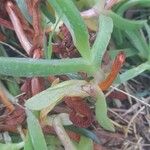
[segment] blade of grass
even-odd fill
[[[14,96],[16,96],[21,93],[20,88],[18,84],[14,78],[9,79],[11,80],[6,80],[5,83],[10,93]]]
[[[32,143],[35,150],[47,150],[47,146],[45,141],[44,136],[42,132],[42,130],[39,123],[37,119],[33,114],[31,111],[27,110],[26,112],[27,114],[27,121],[29,133],[29,135],[31,138]]]
[[[46,58],[49,58],[50,59],[52,55],[52,38],[56,29],[59,22],[61,18],[62,17],[59,17],[56,23],[52,32],[50,33],[48,43],[47,49],[46,53],[47,51]]]
[[[127,71],[123,73],[119,76],[121,81],[121,83],[125,82],[137,76],[143,72],[147,70],[150,70],[150,63],[148,62],[144,62],[146,63],[143,63],[140,65],[131,69],[130,69]]]
[[[114,24],[114,26],[115,26],[120,29],[122,30],[126,29],[127,30],[135,30],[140,28],[144,26],[144,24],[148,21],[144,20],[135,21],[131,20],[133,21],[126,19],[125,19],[115,13],[111,11],[110,10],[109,15],[112,19]]]
[[[150,48],[150,25],[147,24],[149,23],[145,23],[145,28],[147,33],[149,46]]]
[[[143,38],[138,30],[136,31],[131,31],[127,30],[125,31],[128,37],[135,48],[139,51],[141,56],[145,58],[148,58],[150,49],[147,44],[144,38]]]
[[[40,6],[42,11],[47,18],[53,23],[55,23],[56,19],[55,17],[55,13],[50,4],[46,1],[44,2],[42,2]]]

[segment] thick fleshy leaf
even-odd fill
[[[73,73],[83,71],[83,72],[92,73],[95,71],[93,66],[88,62],[81,58],[65,59],[58,59],[54,60],[46,59],[39,59],[21,58],[0,57],[0,74],[3,75],[15,76],[20,77],[45,76],[54,75],[58,75],[66,73]]]
[[[95,104],[96,106],[95,107],[96,119],[103,128],[110,131],[114,132],[115,131],[114,127],[112,123],[108,117],[107,112],[107,106],[105,98],[103,92],[99,89],[97,89],[96,104]]]
[[[49,106],[51,109],[65,96],[84,96],[82,97],[88,96],[88,93],[82,90],[82,86],[86,85],[87,83],[86,81],[80,80],[68,80],[70,81],[66,81],[49,88],[46,90],[34,96],[26,101],[25,106],[30,109],[35,110],[40,110]],[[53,107],[50,107],[51,106]]]
[[[47,147],[44,136],[42,132],[42,130],[40,126],[39,122],[36,117],[35,117],[31,111],[27,110],[26,113],[27,111],[27,121],[29,133],[29,135],[31,138],[32,143],[35,150],[47,150]]]
[[[48,0],[48,1],[56,11],[61,18],[64,22],[65,24],[68,28],[71,33],[74,43],[74,44],[77,48],[82,56],[83,57],[86,59],[90,59],[90,47],[88,39],[88,32],[83,20],[80,15],[80,13],[77,9],[74,4],[71,0],[52,0]]]
[[[111,35],[113,28],[113,22],[111,18],[104,15],[100,15],[99,20],[99,30],[97,34],[97,37],[92,48],[92,63],[93,61],[95,65],[96,64],[99,69],[99,67],[102,61],[102,59],[108,45],[109,41],[111,37]]]

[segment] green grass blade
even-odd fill
[[[46,0],[44,4],[44,2],[42,3],[41,3],[40,7],[43,13],[50,21],[50,22],[55,23],[56,20],[54,11],[51,6],[50,4],[49,6],[49,4]]]
[[[139,75],[143,72],[150,69],[150,63],[146,62],[138,66],[128,70],[127,71],[123,73],[119,76],[120,78],[121,83],[125,82]]]
[[[90,48],[88,36],[88,32],[83,20],[81,17],[79,12],[72,1],[70,0],[52,0],[48,0],[48,1],[56,11],[64,22],[68,28],[71,33],[74,43],[75,47],[76,46],[83,58],[88,59],[90,59]]]
[[[109,15],[112,19],[114,24],[114,26],[115,26],[120,29],[122,30],[126,30],[124,29],[129,30],[134,30],[142,28],[147,21],[145,20],[134,21],[132,20],[133,21],[126,19],[125,19],[115,13],[111,11],[110,10]]]
[[[102,59],[108,45],[109,41],[111,37],[111,35],[113,28],[113,22],[111,18],[104,15],[100,15],[99,20],[99,30],[97,34],[97,37],[92,48],[92,60],[97,67],[99,68],[100,65],[102,61]]]
[[[142,36],[140,32],[138,30],[136,31],[131,31],[127,30],[125,31],[129,39],[133,45],[140,53],[142,57],[147,58],[148,58],[150,49],[148,46],[147,42],[145,40]]]
[[[27,111],[27,122],[28,126],[29,134],[31,138],[32,143],[35,150],[47,150],[47,146],[45,141],[44,136],[42,132],[42,130],[40,126],[39,122],[35,116],[34,116],[32,112],[27,110],[26,113]]]
[[[150,48],[150,24],[149,26],[147,22],[145,25],[145,28],[147,33],[149,46]],[[150,53],[150,52],[149,51],[149,53]]]

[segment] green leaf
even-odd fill
[[[138,30],[134,31],[131,31],[127,30],[125,31],[128,37],[135,48],[139,51],[141,56],[145,58],[148,58],[149,57],[149,53],[150,49],[148,46],[147,42],[146,41],[142,36],[141,34]]]
[[[80,13],[77,9],[74,4],[71,0],[52,0],[48,0],[48,1],[56,11],[63,21],[68,28],[71,34],[75,45],[79,51],[82,57],[88,60],[90,59],[90,48],[88,36],[88,32],[83,20],[80,15]]]
[[[83,59],[82,58],[66,59],[58,59],[54,60],[44,59],[39,59],[21,58],[16,58],[0,57],[0,73],[1,75],[5,75],[21,77],[43,76],[56,75],[58,75],[66,73],[73,73],[83,71],[83,72],[92,73],[95,71],[96,71],[94,67],[93,69],[94,66],[93,66]]]
[[[96,118],[99,123],[104,129],[114,132],[115,130],[113,125],[109,118],[108,119],[107,112],[107,106],[105,97],[103,93],[99,88],[100,87],[96,87],[98,88],[97,90],[96,105],[95,103],[96,107],[95,109],[96,117]]]
[[[139,75],[143,72],[147,70],[150,70],[150,63],[148,62],[144,62],[146,63],[143,63],[140,65],[131,69],[130,69],[123,73],[119,76],[120,78],[121,83],[123,83]]]
[[[20,94],[20,88],[17,82],[14,78],[9,78],[9,80],[6,80],[5,83],[9,91],[13,96],[18,96],[16,95]]]
[[[0,150],[21,150],[19,149],[23,148],[24,144],[24,142],[20,142],[22,143],[11,143],[13,144],[9,143],[5,144],[0,143]]]
[[[53,23],[55,23],[56,20],[54,11],[51,6],[46,0],[45,3],[43,1],[40,6],[41,6],[41,9],[44,15]]]
[[[113,28],[113,22],[111,18],[101,14],[99,18],[99,30],[97,34],[97,37],[92,48],[92,62],[94,62],[94,65],[95,63],[98,69],[100,65],[101,65],[103,56],[105,52],[108,45],[109,41],[111,37],[111,35]]]
[[[62,98],[66,96],[84,96],[82,97],[89,96],[87,95],[89,94],[82,90],[82,86],[86,85],[87,83],[86,81],[80,80],[68,80],[70,81],[65,81],[61,83],[47,89],[27,100],[25,104],[26,107],[33,110],[40,110],[49,106],[50,107],[51,105],[51,109],[60,101],[61,101]]]
[[[42,130],[40,126],[39,122],[35,116],[33,115],[31,111],[28,110],[26,111],[27,115],[27,121],[29,133],[29,135],[31,138],[32,143],[35,150],[47,150],[47,146],[45,141],[44,136],[42,132]]]
[[[93,148],[93,141],[89,138],[82,136],[81,137],[78,147],[79,150],[92,150]]]
[[[112,19],[114,24],[114,26],[115,26],[120,29],[123,30],[134,30],[142,28],[147,21],[145,20],[134,21],[132,20],[133,21],[126,19],[125,19],[115,13],[111,11],[110,10],[109,15]]]
[[[33,147],[30,135],[27,133],[25,141],[24,150],[34,150]]]
[[[145,25],[145,27],[147,34],[149,46],[150,48],[150,24],[149,26],[147,22]],[[150,52],[149,51],[149,53],[150,53]]]

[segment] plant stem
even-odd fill
[[[22,46],[29,55],[30,53],[30,51],[32,47],[31,43],[29,42],[23,30],[21,23],[19,19],[15,13],[12,8],[14,7],[12,6],[14,6],[12,2],[8,1],[6,5],[6,9],[11,20],[13,25],[19,41],[20,41],[20,42]]]

